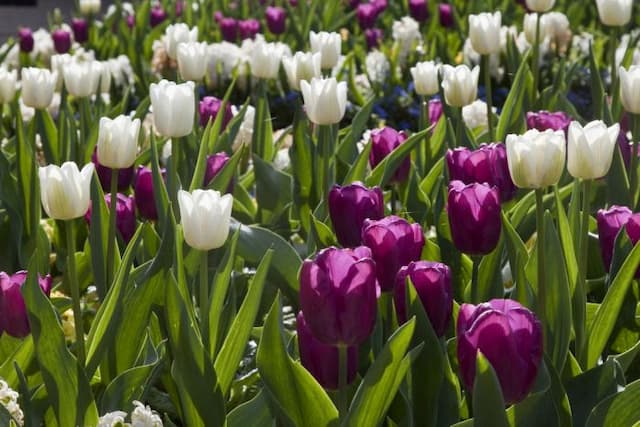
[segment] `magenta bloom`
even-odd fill
[[[94,164],[103,191],[110,192],[112,169],[100,164],[97,155],[97,150],[95,148],[91,159]],[[118,191],[125,191],[130,185],[132,181],[134,173],[133,165],[132,167],[125,169],[118,169]]]
[[[200,101],[199,106],[200,122],[201,126],[206,127],[209,121],[215,121],[216,117],[224,101],[212,96],[206,96]],[[224,130],[233,117],[233,113],[230,104],[227,104],[223,116],[221,126],[221,132]]]
[[[608,210],[600,209],[597,213],[597,222],[601,255],[604,263],[605,269],[608,273],[610,269],[616,237],[621,229],[626,225],[633,214],[629,207],[613,205]],[[626,231],[629,232],[628,226]]]
[[[238,28],[239,34],[241,39],[253,39],[260,31],[260,22],[255,19],[249,19],[243,20],[238,21]]]
[[[164,10],[161,5],[156,5],[151,8],[150,15],[150,25],[152,28],[158,25],[164,21],[167,17],[167,13]]]
[[[135,24],[135,16],[130,14],[126,16],[126,23],[128,28],[130,29],[134,28]]]
[[[140,165],[137,172],[134,187],[134,195],[135,203],[139,213],[143,218],[151,220],[158,220],[158,214],[155,202],[153,183],[153,174],[151,169]],[[165,171],[163,168],[161,172],[164,179]]]
[[[362,243],[370,248],[376,263],[376,274],[382,291],[391,291],[394,287],[397,274],[400,268],[420,259],[425,240],[421,227],[418,223],[410,224],[404,219],[393,215],[379,220],[365,219],[362,231]]]
[[[237,21],[233,18],[228,17],[224,17],[220,19],[219,23],[223,39],[229,42],[235,42],[238,32],[238,25]]]
[[[230,158],[225,152],[220,152],[207,157],[207,162],[205,171],[204,186],[208,186],[214,178],[223,168],[226,165]],[[233,193],[233,181],[231,181],[227,189],[227,193]]]
[[[18,35],[19,41],[20,51],[27,53],[29,53],[33,50],[34,46],[34,41],[33,34],[31,28],[23,27],[18,30]]]
[[[299,350],[301,363],[324,388],[334,390],[339,387],[339,353],[337,347],[325,344],[315,338],[305,319],[302,310],[297,314],[297,329]],[[357,346],[350,346],[347,351],[347,383],[351,383],[355,379],[357,371],[358,361]]]
[[[442,101],[439,99],[431,99],[428,104],[428,108],[429,116],[430,123],[434,124],[437,123],[443,114],[443,110]]]
[[[376,7],[373,3],[362,3],[357,6],[357,17],[359,24],[362,29],[368,29],[373,28],[378,15],[378,11]]]
[[[426,0],[409,0],[409,8],[410,14],[415,20],[419,22],[423,22],[427,20],[429,16],[428,5]]]
[[[382,30],[378,28],[370,28],[365,30],[365,39],[369,50],[376,48],[380,46],[384,35]]]
[[[497,375],[507,405],[519,402],[526,397],[535,381],[543,352],[542,327],[535,314],[515,301],[503,299],[495,299],[478,305],[462,304],[458,315],[457,330],[458,343],[457,352],[460,369],[463,381],[467,390],[472,391],[475,377],[477,351],[481,351],[491,364]]]
[[[25,283],[27,275],[27,271],[20,271],[10,276],[4,272],[0,272],[0,335],[4,332],[13,337],[18,338],[22,338],[28,335],[31,331],[28,319],[28,315],[23,297],[21,293],[21,288]],[[52,279],[49,274],[43,278],[39,277],[38,281],[41,288],[44,293],[49,296],[52,285]]]
[[[439,21],[441,26],[447,28],[453,28],[454,24],[454,17],[453,8],[450,4],[444,3],[439,3]]]
[[[79,43],[83,43],[87,41],[89,37],[89,31],[88,24],[86,20],[82,18],[73,18],[71,23],[71,27],[73,31],[75,41]]]
[[[359,182],[342,187],[334,184],[329,193],[328,202],[331,220],[338,240],[343,247],[353,247],[361,245],[361,231],[365,219],[370,219],[374,220],[381,219],[384,215],[384,198],[381,189],[377,186],[370,189]]]
[[[399,132],[389,126],[371,131],[371,142],[372,146],[370,154],[369,161],[371,168],[375,168],[378,164],[396,148],[408,138],[404,132]],[[411,165],[411,161],[408,155],[400,165],[391,179],[396,182],[404,182],[408,177]]]
[[[376,14],[379,14],[385,11],[388,5],[388,1],[386,0],[372,0],[370,4],[373,4],[376,9]]]
[[[555,130],[561,130],[565,132],[565,135],[568,131],[568,128],[572,120],[570,116],[564,112],[560,111],[558,112],[540,111],[538,112],[527,112],[526,117],[528,129],[536,129],[540,131],[544,131],[548,129]]]
[[[453,292],[451,282],[451,272],[448,266],[442,263],[426,261],[417,261],[401,268],[397,275],[394,290],[394,301],[399,321],[405,323],[407,319],[406,300],[406,278],[410,277],[431,324],[437,336],[440,337],[444,335],[449,324],[453,307]]]
[[[54,47],[57,53],[62,54],[66,53],[70,50],[72,41],[71,40],[71,33],[63,29],[57,29],[52,32],[51,36],[53,41]]]
[[[375,325],[377,302],[376,266],[371,256],[370,248],[341,249],[330,247],[320,251],[313,260],[307,260],[303,263],[300,274],[300,305],[310,329],[317,339],[326,345],[359,345],[369,337]]]
[[[125,243],[128,243],[134,235],[136,227],[136,219],[134,199],[121,193],[117,193],[116,216],[116,228]],[[90,206],[85,216],[85,220],[90,224],[91,220],[92,206]],[[111,194],[106,194],[104,198],[108,208],[109,209],[111,205]]]
[[[267,26],[269,30],[273,34],[278,35],[284,33],[286,28],[286,11],[281,7],[274,6],[270,6],[266,8],[265,15]]]

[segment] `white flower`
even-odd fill
[[[164,80],[158,83],[152,83],[150,86],[150,95],[153,112],[154,124],[158,132],[162,135],[168,137],[180,137],[188,135],[193,129],[195,110],[194,82],[187,82],[182,84],[178,84]]]
[[[331,69],[337,64],[341,51],[341,39],[339,34],[334,32],[333,33],[323,32],[316,33],[312,31],[310,33],[310,40],[311,50],[315,53],[321,53],[321,65],[322,69]]]
[[[179,23],[168,26],[165,31],[164,43],[167,54],[171,59],[176,60],[178,53],[178,46],[182,43],[197,42],[198,34],[198,28],[196,27],[189,29],[188,25],[184,23]]]
[[[262,79],[272,79],[277,78],[281,60],[282,58],[282,51],[280,47],[273,43],[262,42],[255,45],[251,51],[251,57],[250,61],[251,67],[251,72],[253,76]]]
[[[487,128],[487,104],[481,100],[477,100],[472,103],[463,107],[462,112],[463,119],[467,127],[471,129],[482,128]]]
[[[63,72],[65,86],[70,94],[76,97],[88,97],[98,92],[98,85],[104,74],[108,79],[110,85],[110,73],[103,73],[104,67],[102,63],[98,61],[94,61],[82,62],[74,61],[65,65]]]
[[[251,144],[252,140],[254,127],[255,109],[252,105],[248,105],[243,117],[243,119],[235,139],[232,145],[232,150],[235,152],[243,146]],[[234,116],[238,114],[238,110],[234,111]]]
[[[422,40],[418,22],[409,16],[405,16],[399,20],[393,22],[392,29],[392,37],[399,47],[399,61],[403,64],[408,54],[414,43]]]
[[[18,398],[19,400],[19,394],[15,391],[9,387],[8,383],[1,379],[0,380],[0,404],[4,406],[7,411],[11,416],[21,427],[24,423],[24,415],[19,405]]]
[[[574,121],[570,124],[568,132],[567,157],[567,168],[570,174],[576,178],[587,179],[596,179],[605,176],[609,171],[620,128],[618,123],[608,128],[603,121],[597,120],[589,123],[583,128],[578,121]]]
[[[440,66],[433,61],[426,61],[418,63],[410,69],[411,74],[413,78],[416,93],[420,95],[429,96],[438,93],[439,89],[439,84],[438,77]]]
[[[202,80],[206,72],[207,66],[207,43],[190,42],[182,43],[178,46],[178,63],[180,74],[184,80],[198,81]]]
[[[463,55],[465,60],[465,64],[471,67],[481,64],[481,55],[474,50],[470,39],[466,39],[463,48]],[[500,65],[500,53],[493,53],[489,55],[489,60],[490,74],[498,80],[502,80],[504,72],[504,69]]]
[[[162,427],[163,423],[159,415],[152,411],[150,407],[144,405],[138,401],[133,401],[135,408],[131,415],[131,427]]]
[[[304,80],[308,81],[315,77],[321,77],[321,53],[301,52],[296,52],[293,57],[285,57],[281,60],[288,79],[289,85],[292,89],[300,90],[300,81]]]
[[[371,82],[381,85],[387,80],[390,72],[390,64],[385,54],[377,50],[373,50],[367,54],[365,61],[365,68]]]
[[[83,216],[89,208],[90,196],[90,184],[94,171],[94,167],[93,163],[88,163],[79,171],[77,165],[73,162],[64,162],[61,167],[54,165],[49,165],[45,167],[40,167],[38,171],[40,180],[41,198],[43,207],[48,216],[53,219],[66,220],[77,218]]]
[[[615,66],[620,67],[629,47],[629,44],[631,37],[629,34],[625,34],[620,38],[620,42],[616,50],[615,57]],[[631,49],[632,55],[631,65],[636,65],[640,64],[640,51],[637,45]],[[590,54],[587,45],[586,55]],[[574,46],[576,41],[574,36]]]
[[[479,72],[480,71],[478,65],[471,70],[465,65],[460,65],[455,68],[449,65],[443,65],[444,77],[442,81],[442,86],[444,90],[445,101],[450,105],[456,107],[462,107],[471,103],[477,98],[477,88]]]
[[[492,13],[481,13],[477,15],[469,15],[469,38],[475,51],[483,55],[487,55],[499,52],[500,46],[501,12]]]
[[[569,20],[565,14],[560,12],[550,12],[542,16],[544,24],[546,36],[550,38],[552,42],[556,44],[560,50],[565,50],[572,36]]]
[[[325,125],[338,123],[343,117],[345,113],[347,97],[347,87],[346,82],[340,82],[339,84],[335,78],[329,78],[323,79],[313,78],[310,83],[306,81],[301,81],[301,86],[306,112],[311,122],[320,125]]]
[[[534,12],[546,12],[550,10],[555,4],[555,0],[526,0],[526,5],[528,9]]]
[[[22,91],[21,95],[25,105],[32,108],[41,109],[47,108],[51,103],[57,79],[56,73],[52,73],[46,69],[30,67],[22,70]]]
[[[100,164],[110,168],[119,169],[123,169],[131,167],[135,161],[138,149],[138,138],[141,123],[139,119],[132,120],[129,116],[120,115],[114,119],[110,119],[106,117],[100,118],[97,146],[97,157]]]
[[[17,89],[17,70],[10,71],[6,68],[0,65],[0,105],[5,104],[11,102],[15,98],[15,94]]]
[[[564,169],[566,153],[566,144],[564,132],[548,130],[541,132],[533,128],[522,135],[509,134],[506,139],[507,157],[510,174],[516,186],[523,188],[540,189],[555,184],[559,181]]]
[[[290,166],[290,162],[289,149],[287,148],[283,148],[278,150],[275,157],[273,161],[273,165],[276,169],[281,170],[286,170]]]
[[[600,19],[603,24],[610,26],[623,26],[630,22],[633,3],[633,0],[596,0],[597,7]]]
[[[212,190],[198,190],[191,193],[182,190],[178,191],[178,200],[185,241],[193,248],[205,251],[221,247],[225,242],[229,234],[230,218],[233,201],[233,197],[229,194],[221,196],[220,192]]]
[[[640,114],[640,66],[631,66],[628,71],[621,67],[619,69],[621,101],[626,111],[635,114]]]
[[[122,411],[115,411],[106,414],[99,418],[98,423],[98,427],[114,427],[122,425],[126,425],[125,420],[127,413]]]
[[[530,13],[524,15],[523,29],[527,40],[532,46],[535,42],[537,26],[538,13]],[[548,32],[546,26],[546,21],[543,15],[540,19],[540,35],[539,39],[541,43],[548,36]]]
[[[101,0],[79,0],[79,7],[81,15],[93,15],[97,14],[100,10],[101,4]]]

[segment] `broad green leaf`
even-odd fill
[[[228,427],[247,427],[248,425],[263,426],[273,425],[274,421],[269,408],[267,400],[265,396],[265,392],[261,389],[254,398],[240,405],[230,412],[227,418]]]
[[[521,127],[515,127],[516,121],[520,119],[523,113],[523,102],[525,95],[528,80],[532,80],[531,72],[528,65],[529,64],[528,53],[522,60],[512,84],[498,121],[496,132],[496,141],[504,142],[507,135],[510,131],[519,131]]]
[[[477,303],[487,301],[493,298],[502,298],[504,295],[504,286],[502,282],[502,257],[504,250],[504,237],[502,232],[499,241],[495,249],[490,253],[483,257],[480,263],[478,274],[478,300],[472,302]]]
[[[614,395],[601,402],[596,406],[587,420],[586,427],[616,427],[637,425],[636,423],[640,422],[640,380],[636,380],[625,387],[621,392]]]
[[[369,160],[370,152],[372,148],[372,144],[366,144],[363,149],[358,155],[358,156],[351,166],[344,179],[342,184],[346,185],[356,181],[364,181],[366,174]]]
[[[476,375],[473,390],[473,406],[474,412],[473,427],[496,427],[500,426],[505,427],[509,425],[505,412],[505,404],[500,384],[495,371],[488,360],[484,356],[479,350],[476,357]]]

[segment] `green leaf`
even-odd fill
[[[272,425],[274,421],[268,406],[268,403],[263,390],[260,390],[254,398],[240,405],[230,412],[227,418],[227,423],[229,427],[245,427],[250,425],[261,426],[265,426]]]
[[[504,250],[504,237],[502,232],[499,241],[496,247],[492,252],[481,258],[478,274],[478,296],[479,300],[473,302],[477,303],[495,298],[502,298],[504,295],[504,286],[502,280],[502,257]]]
[[[373,109],[375,99],[372,98],[356,113],[347,132],[338,145],[337,155],[341,160],[347,164],[355,166],[354,160],[363,156],[358,154],[358,149],[357,145],[371,117],[371,113]],[[345,183],[352,182],[345,179]],[[365,179],[363,175],[359,180]],[[366,157],[368,161],[368,155]]]
[[[55,124],[48,110],[46,109],[35,109],[35,119],[37,122],[40,134],[42,138],[42,146],[48,164],[60,164],[60,150],[58,142],[58,132]]]
[[[612,396],[603,401],[596,406],[587,420],[586,427],[615,427],[636,425],[640,420],[640,379],[628,384],[623,391]]]
[[[254,128],[252,142],[252,147],[257,155],[266,162],[270,162],[273,158],[275,151],[273,140],[273,133],[271,121],[271,115],[269,109],[267,86],[267,82],[263,79],[259,79],[257,91],[257,98],[255,102],[256,106],[255,109]]]
[[[496,132],[496,141],[504,141],[507,135],[511,131],[520,131],[521,127],[516,126],[518,119],[521,119],[523,112],[523,102],[528,80],[532,80],[531,72],[528,66],[529,62],[528,58],[530,54],[526,54],[522,60],[519,67],[512,84],[498,121]]]
[[[362,151],[353,163],[343,181],[343,184],[346,185],[356,181],[364,181],[366,174],[369,160],[370,152],[372,148],[372,144],[366,144]]]
[[[476,374],[473,391],[474,427],[496,427],[500,426],[505,427],[509,425],[504,409],[505,405],[500,384],[495,371],[488,360],[484,356],[479,350],[476,357]]]
[[[610,110],[608,105],[607,96],[601,76],[600,71],[597,65],[592,45],[590,45],[589,50],[590,80],[591,93],[595,118],[603,120],[608,124],[612,124],[612,119]]]
[[[256,180],[256,198],[259,207],[268,210],[271,214],[270,219],[277,218],[285,211],[290,204],[292,199],[292,177],[288,174],[275,168],[271,162],[266,161],[254,154],[253,162]],[[264,217],[262,222],[267,222]]]

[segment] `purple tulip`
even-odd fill
[[[121,193],[117,193],[116,212],[116,228],[125,243],[128,243],[134,235],[136,227],[136,217],[135,212],[134,199]],[[85,219],[89,225],[91,220],[92,207],[91,204],[85,216]],[[104,197],[107,207],[110,208],[111,204],[111,194],[106,194]]]
[[[374,220],[381,219],[384,215],[384,198],[380,187],[368,188],[358,181],[354,183],[343,187],[334,184],[329,193],[328,202],[331,220],[338,240],[343,247],[353,247],[361,245],[361,231],[365,219],[370,219]]]
[[[289,0],[289,4],[293,7],[297,7],[298,5],[298,0]]]
[[[372,258],[370,248],[341,249],[330,247],[320,251],[313,260],[307,260],[303,263],[300,274],[300,305],[310,329],[315,337],[324,344],[333,345],[359,345],[369,337],[375,324],[378,290],[376,280],[376,266]]]
[[[349,0],[349,6],[351,9],[355,9],[360,4],[360,0]]]
[[[370,28],[365,30],[365,37],[368,49],[371,50],[377,48],[381,45],[384,34],[382,30],[378,28]]]
[[[428,6],[426,0],[409,0],[409,8],[410,14],[415,20],[419,22],[423,22],[427,20],[429,16]]]
[[[407,139],[405,132],[399,132],[389,126],[384,128],[375,130],[371,132],[371,142],[372,146],[370,154],[369,161],[371,168],[375,168],[382,160]],[[392,181],[397,182],[404,182],[408,177],[411,166],[411,161],[408,155],[402,162],[392,177]]]
[[[372,3],[362,3],[357,6],[357,17],[359,24],[362,29],[369,29],[374,27],[378,14],[376,6]]]
[[[500,198],[498,188],[476,183],[466,185],[460,181],[452,181],[449,186],[447,210],[453,244],[462,252],[473,255],[482,255],[490,253],[496,246],[499,240],[501,229],[501,219]]]
[[[241,39],[254,39],[256,35],[260,32],[260,22],[255,19],[248,19],[246,20],[242,20],[238,21],[238,28],[239,34]]]
[[[421,226],[417,223],[409,224],[405,219],[392,215],[379,220],[365,219],[362,230],[362,243],[370,248],[375,262],[378,281],[382,291],[393,291],[397,274],[400,268],[420,259],[425,241]]]
[[[475,378],[477,352],[481,351],[484,356],[491,364],[496,373],[500,383],[505,402],[508,405],[518,402],[525,398],[535,381],[543,352],[542,326],[535,314],[515,301],[503,299],[495,299],[478,305],[462,304],[459,312],[457,324],[457,354],[462,378],[467,390],[472,391]]]
[[[91,160],[94,164],[103,191],[110,192],[112,169],[100,164],[97,155],[97,150],[94,149]],[[133,179],[134,173],[133,165],[132,167],[125,169],[118,169],[118,182],[117,187],[118,191],[125,191],[130,185]]]
[[[339,352],[337,347],[325,344],[315,338],[305,319],[302,310],[297,314],[297,329],[299,350],[301,363],[324,388],[332,390],[338,389],[339,385]],[[358,361],[357,346],[350,346],[347,351],[347,384],[351,383],[355,379],[357,371]]]
[[[430,123],[434,124],[437,123],[443,114],[443,108],[441,100],[436,98],[437,99],[431,99],[428,104],[428,108]]]
[[[205,187],[209,185],[216,175],[220,172],[230,159],[226,152],[220,152],[207,157],[207,162],[205,172],[204,185]],[[226,193],[233,193],[233,179],[229,184]]]
[[[272,34],[278,35],[284,33],[286,28],[286,17],[287,17],[285,9],[275,6],[268,6],[266,10],[265,14],[267,26],[269,30]]]
[[[71,28],[72,28],[75,41],[79,43],[83,43],[87,41],[89,37],[89,33],[88,24],[86,20],[82,18],[73,18],[71,24]]]
[[[34,41],[33,34],[31,28],[23,27],[18,30],[18,35],[20,48],[20,52],[31,53],[34,47]]]
[[[501,143],[494,143],[490,144],[481,144],[479,148],[473,151],[463,147],[448,151],[446,155],[446,159],[451,180],[459,180],[466,184],[476,183],[485,183],[490,186],[495,186],[499,190],[501,202],[505,202],[513,198],[517,189],[513,182],[509,172],[505,145]]]
[[[214,15],[214,19],[219,25],[220,23],[220,22],[224,17],[223,13],[220,11],[215,11],[213,17]]]
[[[440,337],[444,335],[449,324],[453,307],[453,291],[451,283],[451,272],[448,266],[439,262],[417,261],[401,268],[397,275],[394,290],[394,301],[399,321],[403,323],[407,321],[406,298],[406,278],[409,277],[425,310],[431,324],[437,336]]]
[[[54,47],[57,53],[62,54],[66,53],[70,50],[71,46],[71,33],[63,29],[57,29],[52,32],[51,35],[53,41]]]
[[[632,244],[635,245],[640,239],[640,213],[635,213],[629,217],[626,227],[627,234]]]
[[[23,338],[30,333],[30,327],[25,303],[21,293],[21,289],[25,282],[27,275],[27,271],[20,271],[10,276],[4,272],[0,272],[0,335],[4,332],[13,337],[18,338]],[[49,296],[52,284],[51,275],[38,278],[39,284],[44,293]]]
[[[222,36],[225,41],[231,42],[235,42],[238,32],[238,25],[237,21],[233,18],[228,17],[224,17],[220,19],[219,24],[221,30]]]
[[[206,96],[200,101],[199,106],[200,122],[201,126],[206,127],[209,121],[215,121],[216,117],[224,101],[212,96]],[[230,103],[227,103],[222,119],[221,128],[221,133],[233,118],[233,114]]]
[[[143,218],[151,220],[158,220],[158,214],[155,202],[153,183],[153,174],[151,169],[140,165],[137,172],[134,187],[134,195],[135,203],[139,213]],[[161,171],[163,178],[165,177],[165,171],[163,168]]]
[[[374,0],[370,3],[373,4],[376,9],[376,14],[378,15],[385,11],[388,5],[388,1],[386,0]]]
[[[150,15],[150,25],[152,28],[155,27],[160,24],[167,18],[167,14],[165,10],[163,9],[161,5],[157,4],[151,8]]]
[[[454,20],[454,16],[453,7],[449,4],[445,3],[441,3],[439,6],[439,21],[441,26],[447,28],[453,28],[455,23]]]
[[[572,119],[569,115],[562,111],[556,112],[540,111],[538,112],[527,112],[526,117],[528,129],[536,129],[540,131],[544,131],[548,129],[555,130],[563,130],[566,134]]]
[[[185,5],[183,0],[177,0],[175,6],[175,12],[177,17],[183,16],[182,15]]]
[[[126,20],[127,27],[130,29],[133,29],[135,25],[135,16],[130,14],[131,15],[127,15]]]
[[[632,211],[627,207],[614,205],[607,210],[601,208],[597,213],[597,223],[599,238],[600,249],[605,269],[608,273],[610,269],[613,253],[616,238],[621,229],[627,224],[632,215]],[[627,231],[629,230],[627,226]]]

